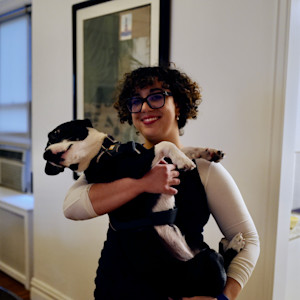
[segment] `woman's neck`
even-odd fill
[[[153,147],[160,142],[153,142],[146,140],[145,141],[143,145],[146,149],[149,149]],[[180,141],[179,139],[175,140],[169,140],[169,142],[171,142],[176,145],[180,150],[181,148],[182,150],[183,146]]]

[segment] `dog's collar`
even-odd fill
[[[165,211],[156,212],[152,212],[148,217],[129,221],[122,221],[122,222],[115,219],[114,217],[110,216],[110,227],[115,231],[133,230],[162,225],[174,225],[177,214],[177,208],[173,208]]]

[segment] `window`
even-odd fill
[[[0,185],[24,192],[31,192],[31,104],[31,5],[0,15]]]
[[[28,7],[0,16],[0,144],[4,143],[8,141],[11,143],[21,141],[17,138],[23,138],[23,143],[30,144],[30,113],[31,91],[31,17],[29,7]]]

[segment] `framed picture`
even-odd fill
[[[116,85],[124,74],[141,66],[158,65],[169,61],[170,0],[114,0],[112,1],[87,1],[73,6],[73,52],[74,74],[74,119],[80,119],[87,118],[91,120],[95,128],[111,135],[119,141],[138,140],[135,130],[130,126],[119,122],[117,112],[113,107],[115,96]]]

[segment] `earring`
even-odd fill
[[[177,115],[176,118],[177,121],[179,121],[179,115]]]

